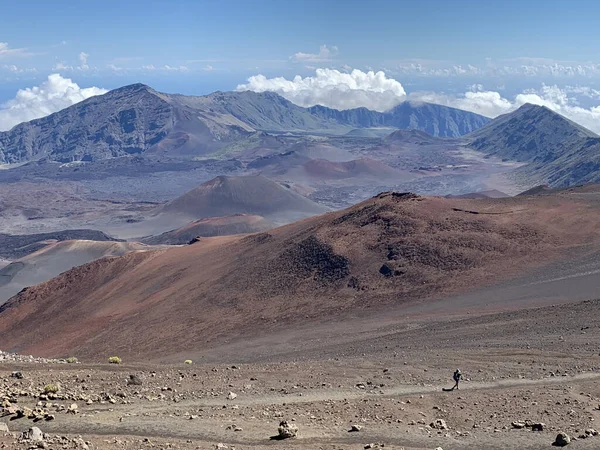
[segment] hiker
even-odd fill
[[[459,382],[462,378],[462,374],[458,368],[457,368],[453,375],[453,378],[455,382],[455,384],[452,389],[452,390],[457,389],[459,389]]]

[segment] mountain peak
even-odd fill
[[[580,144],[588,139],[597,137],[593,132],[575,123],[556,112],[544,106],[527,103],[510,113],[498,117],[483,127],[467,136],[470,146],[480,151],[503,158],[526,162],[535,160],[546,161],[554,160],[571,145]]]
[[[134,84],[123,86],[119,88],[112,90],[114,92],[133,92],[142,90],[153,91],[154,91],[151,87],[142,83],[134,83]]]
[[[516,110],[508,114],[521,114],[525,113],[532,114],[550,114],[554,115],[562,116],[551,109],[543,105],[539,105],[531,103],[525,103]]]

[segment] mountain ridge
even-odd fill
[[[189,96],[161,93],[141,82],[112,90],[105,94],[92,97],[48,116],[19,124],[7,131],[0,132],[0,163],[21,163],[45,158],[62,163],[77,161],[92,161],[131,155],[150,153],[189,158],[210,153],[258,131],[281,132],[324,132],[340,135],[349,132],[359,124],[369,126],[390,123],[400,127],[421,129],[437,135],[457,137],[487,123],[490,119],[472,113],[432,104],[415,105],[408,103],[399,105],[388,113],[381,113],[362,108],[355,110],[339,111],[324,107],[303,108],[272,92],[257,93],[250,91],[217,92],[203,96]]]

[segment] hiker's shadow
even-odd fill
[[[455,388],[442,388],[442,391],[447,392],[451,392],[455,390]]]

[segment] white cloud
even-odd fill
[[[164,64],[163,69],[167,71],[182,72],[186,72],[189,70],[187,66],[179,66],[177,67],[173,66],[165,65]]]
[[[37,68],[22,68],[15,65],[5,65],[4,64],[3,69],[7,70],[14,74],[33,73],[37,72]]]
[[[145,65],[141,67],[144,70],[150,71],[154,71],[156,69],[155,66],[150,64],[151,65]]]
[[[250,77],[247,84],[238,85],[236,90],[249,90],[258,92],[271,91],[279,94],[298,105],[307,107],[319,104],[338,109],[350,109],[358,107],[366,107],[373,110],[384,111],[393,107],[405,99],[406,93],[400,82],[386,76],[384,72],[363,72],[359,70],[353,70],[349,73],[344,73],[334,69],[317,69],[314,76],[304,78],[297,76],[291,80],[280,77],[268,79],[263,74]]]
[[[57,62],[53,67],[53,71],[62,71],[73,70],[73,67],[65,64],[66,63],[61,62]]]
[[[565,89],[568,93],[573,94],[579,95],[585,97],[595,100],[600,100],[600,90],[585,86],[566,86]]]
[[[113,64],[109,64],[107,67],[114,72],[122,72],[123,70],[123,68],[119,66],[117,66]]]
[[[0,59],[4,58],[13,57],[20,57],[29,56],[32,54],[27,52],[27,49],[23,48],[10,48],[7,42],[0,42]]]
[[[207,65],[201,70],[205,71],[210,72],[208,71],[213,71],[214,69],[215,68],[211,65]]]
[[[81,52],[79,55],[80,66],[78,67],[82,70],[88,70],[89,68],[87,61],[88,63],[89,54],[85,53],[86,52]]]
[[[90,55],[84,52],[80,52],[78,56],[79,65],[77,66],[68,65],[62,61],[55,63],[52,70],[55,71],[61,71],[61,72],[78,70],[79,71],[86,71],[90,70],[90,66],[88,64],[88,60]],[[96,66],[92,70],[97,70]]]
[[[298,52],[289,58],[292,60],[298,62],[316,62],[331,61],[339,52],[338,48],[335,45],[330,48],[326,45],[322,45],[319,50],[319,52],[315,54]]]
[[[0,105],[0,130],[8,130],[19,123],[46,116],[93,96],[106,93],[107,90],[95,87],[81,88],[70,79],[64,78],[58,74],[51,74],[41,85],[19,90],[14,99]]]
[[[588,78],[600,76],[600,64],[591,62],[579,62],[557,61],[541,58],[519,58],[508,60],[501,60],[497,61],[487,58],[484,64],[479,66],[471,64],[463,65],[457,65],[447,61],[423,60],[411,60],[401,61],[393,64],[394,69],[392,73],[407,75],[431,77],[471,77],[476,76],[499,77],[510,76],[514,77],[579,78]]]

